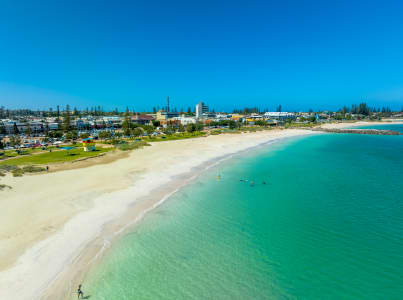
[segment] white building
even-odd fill
[[[215,119],[217,121],[223,120],[227,120],[231,119],[232,115],[226,114],[216,114]]]
[[[179,117],[174,117],[173,120],[179,121],[181,124],[185,126],[185,125],[190,124],[194,124],[196,123],[196,119],[192,117],[189,117],[181,116]]]
[[[196,118],[202,118],[203,114],[203,113],[207,113],[208,111],[208,106],[206,106],[203,102],[199,102],[196,106],[195,110],[196,114]]]
[[[48,123],[48,126],[50,130],[58,130],[59,128],[59,124],[56,122],[50,122],[52,123]]]
[[[280,119],[295,118],[295,114],[294,113],[284,112],[266,112],[264,115],[265,118],[272,119]]]

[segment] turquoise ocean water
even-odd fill
[[[108,251],[101,263],[91,270],[84,283],[84,291],[94,299],[403,299],[403,136],[384,136],[324,134],[282,141],[239,155],[207,171],[191,184],[185,187],[148,215]],[[389,125],[382,128],[403,131],[403,126]],[[217,180],[217,174],[221,174],[221,180]]]

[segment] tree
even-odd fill
[[[229,123],[229,129],[235,129],[236,127],[236,122],[234,120],[230,120]]]
[[[57,111],[56,115],[57,117],[56,122],[59,123],[60,123],[60,108],[58,104],[57,107]]]
[[[181,123],[178,128],[178,131],[182,133],[183,132],[185,132],[185,128]]]
[[[49,130],[49,126],[48,122],[45,122],[45,126],[44,131],[46,135],[47,135],[50,129]]]
[[[48,137],[53,138],[59,138],[63,136],[63,132],[62,131],[58,131],[59,130],[55,131],[49,131],[48,133]]]
[[[71,123],[70,112],[70,106],[68,105],[66,105],[65,114],[64,112],[63,127],[64,131],[66,132],[70,131],[71,127],[70,121]]]
[[[130,131],[132,127],[130,120],[128,116],[126,116],[122,124],[122,130],[123,128],[124,135],[129,136],[130,136]]]
[[[195,124],[196,131],[202,131],[204,129],[204,125],[201,123],[199,122]]]
[[[160,127],[161,126],[160,121],[156,120],[153,120],[152,122],[154,127]]]
[[[174,133],[175,132],[175,128],[174,130],[173,126],[169,125],[169,126],[164,127],[162,130],[163,133],[167,135],[170,135]]]
[[[267,122],[263,120],[257,120],[255,123],[255,125],[260,126],[266,126],[267,124]]]
[[[149,135],[153,133],[155,131],[155,127],[150,125],[143,125],[142,127],[145,132]]]
[[[80,136],[81,139],[84,139],[89,137],[89,134],[87,133],[81,133]]]
[[[26,132],[27,136],[31,136],[32,132],[32,129],[29,122],[28,121],[27,126]]]
[[[132,129],[131,132],[132,136],[138,137],[142,135],[143,133],[143,129],[139,127]]]
[[[18,127],[16,123],[14,121],[13,128],[13,133],[16,135],[20,133]]]
[[[72,131],[67,132],[65,136],[67,140],[72,140],[73,142],[78,138],[78,134],[77,131],[74,130]]]
[[[190,133],[194,133],[192,132],[196,131],[196,125],[193,123],[189,123],[191,124],[187,124],[186,127],[186,131]]]
[[[107,131],[101,131],[98,136],[100,139],[107,139],[111,137],[111,132]]]
[[[126,136],[131,136],[131,131],[130,127],[123,127],[123,134]]]
[[[0,123],[0,134],[1,134],[5,135],[6,133],[6,129],[3,123]]]
[[[10,137],[10,144],[12,147],[19,146],[21,143],[21,139],[18,135],[14,135]]]
[[[5,108],[6,107],[2,106],[0,108],[0,118],[5,118],[6,117],[5,112]]]

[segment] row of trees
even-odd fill
[[[348,113],[354,114],[358,114],[366,116],[370,116],[372,114],[379,113],[388,116],[392,114],[392,111],[390,107],[386,106],[375,108],[376,107],[371,107],[365,103],[361,103],[357,105],[353,104],[350,109],[346,106],[338,110],[338,113],[344,114],[344,115]],[[403,108],[402,106],[401,112],[403,112]]]
[[[50,108],[47,110],[42,110],[20,109],[13,110],[11,109],[7,109],[3,106],[0,107],[0,119],[35,116],[33,117],[52,117],[59,118],[64,115],[68,111],[72,116],[80,118],[84,116],[120,116],[124,115],[128,112],[132,115],[136,114],[136,111],[127,107],[125,111],[119,111],[118,108],[109,111],[105,110],[102,106],[98,106],[88,107],[82,110],[77,109],[77,107],[73,107],[73,109],[71,109],[70,105],[66,105],[64,111],[58,104],[55,108]],[[190,106],[185,111],[182,107],[179,111],[175,106],[171,111],[182,113],[180,114],[194,115],[194,109],[192,110]],[[155,113],[161,108],[157,106],[158,107],[153,107],[152,112]],[[166,107],[161,109],[166,110]]]
[[[209,123],[209,126],[214,127],[218,127],[227,126],[231,129],[241,128],[241,123],[233,120],[221,120],[219,121],[214,121]]]

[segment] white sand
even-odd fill
[[[324,124],[320,127],[326,128],[333,129],[340,129],[354,127],[364,126],[381,125],[399,124],[403,124],[403,120],[395,119],[394,120],[379,122],[381,121],[362,121],[354,122],[334,123]]]
[[[194,168],[217,158],[241,151],[278,138],[310,134],[308,130],[289,129],[291,130],[276,130],[244,134],[231,134],[184,140],[155,143],[150,147],[131,152],[128,157],[106,164],[94,165],[90,167],[40,175],[26,176],[18,178],[9,176],[1,179],[1,183],[11,185],[13,190],[0,192],[0,299],[61,299],[75,277],[77,261],[82,261],[84,257],[93,260],[91,251],[94,241],[98,240],[99,248],[104,246],[107,225],[115,222],[114,231],[121,231],[159,203],[187,181],[183,178],[181,183],[174,177],[188,173]],[[379,122],[356,122],[323,125],[329,128],[341,128],[377,124]],[[134,207],[135,214],[127,218],[123,217]],[[157,188],[164,186],[163,190],[155,192]]]
[[[102,164],[80,169],[62,171],[48,174],[27,176],[17,178],[9,176],[2,178],[1,182],[12,186],[12,190],[0,192],[0,299],[61,299],[48,296],[59,294],[49,292],[49,287],[54,286],[59,276],[64,276],[71,265],[87,252],[91,241],[98,239],[107,224],[120,219],[130,207],[136,206],[137,210],[136,220],[164,198],[163,194],[155,194],[154,201],[139,203],[139,199],[143,198],[159,187],[166,186],[164,194],[172,193],[179,185],[168,186],[175,176],[188,173],[194,168],[213,159],[241,151],[278,138],[310,134],[308,130],[289,129],[291,130],[275,130],[244,134],[232,134],[213,136],[203,138],[155,143],[151,146],[131,152],[128,157],[106,164]],[[131,223],[126,219],[121,219],[120,229]],[[62,281],[63,286],[72,283]],[[68,291],[71,287],[59,287]]]

